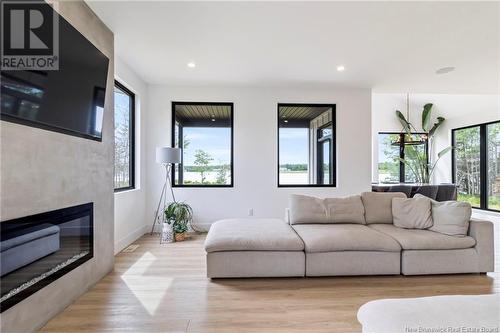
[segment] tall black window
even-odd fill
[[[455,148],[452,154],[452,166],[453,182],[458,186],[458,200],[470,202],[473,207],[488,210],[500,211],[500,121],[454,129],[452,132],[452,143]]]
[[[380,183],[411,183],[415,182],[417,178],[415,174],[420,166],[420,160],[428,161],[428,153],[427,134],[423,133],[415,133],[410,135],[406,133],[382,132],[378,134],[378,175]],[[402,160],[406,160],[405,164]]]
[[[332,128],[331,123],[328,123],[318,130],[317,138],[318,138],[317,148],[318,164],[317,162],[318,172],[318,183],[324,185],[333,184],[333,174],[332,170],[333,160],[332,146],[333,140],[333,132]]]
[[[135,146],[134,126],[135,108],[135,95],[128,89],[115,80],[114,95],[115,143],[114,183],[115,191],[119,191],[131,189],[135,188],[134,171],[135,156],[134,152]]]
[[[336,134],[335,105],[331,104],[278,104],[278,187],[332,186],[336,186]]]
[[[174,146],[182,149],[182,161],[172,169],[173,177],[173,186],[178,187],[233,187],[233,103],[176,102],[172,102],[172,141]]]

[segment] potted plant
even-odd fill
[[[187,229],[188,231],[188,224],[192,218],[192,209],[187,203],[181,202],[170,202],[164,210],[166,222],[172,225],[175,241],[181,241],[185,240]]]
[[[430,184],[437,164],[441,158],[454,148],[450,146],[440,151],[435,158],[433,155],[434,141],[434,137],[437,131],[445,121],[445,118],[441,117],[437,117],[437,121],[431,126],[431,116],[433,104],[429,103],[424,105],[422,113],[422,122],[421,126],[427,137],[428,151],[428,156],[422,151],[415,148],[415,146],[409,146],[405,149],[405,153],[408,159],[401,159],[399,160],[407,166],[415,177],[417,183]],[[413,132],[417,132],[417,130],[402,113],[400,110],[396,111],[396,115],[403,128],[404,132],[411,138]]]

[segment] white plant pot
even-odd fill
[[[162,225],[162,230],[161,234],[160,243],[170,243],[174,242],[174,235],[173,228],[172,224],[169,224],[165,222],[163,222]]]

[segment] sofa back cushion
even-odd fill
[[[365,192],[361,194],[362,202],[364,206],[366,223],[368,224],[377,223],[386,223],[391,224],[393,223],[392,206],[392,198],[407,198],[406,194],[398,192]]]
[[[408,229],[426,229],[432,227],[433,223],[431,212],[431,199],[422,196],[417,198],[392,198],[392,204],[393,224],[397,227]]]
[[[429,229],[429,230],[448,235],[462,237],[468,234],[469,223],[472,213],[472,208],[470,204],[466,202],[452,201],[439,202],[437,201],[431,200],[431,205],[433,224]],[[424,197],[419,194],[418,193],[414,198]]]
[[[290,196],[289,205],[289,216],[290,224],[342,223],[352,223],[365,224],[365,213],[363,204],[360,195],[343,198],[330,198],[322,199],[314,197],[294,194]]]

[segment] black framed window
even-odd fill
[[[114,180],[114,184],[115,192],[132,189],[135,187],[135,132],[134,128],[135,120],[135,94],[133,93],[123,85],[117,81],[115,81],[114,93],[115,147]]]
[[[195,102],[172,102],[172,140],[173,146],[182,149],[182,160],[180,164],[176,164],[172,171],[173,187],[233,187],[233,103]]]
[[[415,173],[419,159],[423,159],[428,161],[428,142],[426,133],[411,133],[413,134],[394,132],[380,132],[378,136],[378,178],[380,183],[414,183],[416,179]],[[406,165],[402,160],[407,161]]]
[[[336,187],[336,109],[334,104],[291,104],[279,103],[278,108],[278,187]]]
[[[470,202],[473,207],[480,209],[496,211],[500,211],[500,121],[493,122],[452,129],[452,143],[455,148],[452,153],[452,170],[453,182],[457,185],[458,191],[458,200]]]
[[[318,129],[317,141],[317,151],[318,183],[326,185],[333,184],[333,174],[331,166],[333,165],[333,148],[333,136],[332,123],[330,122]]]

